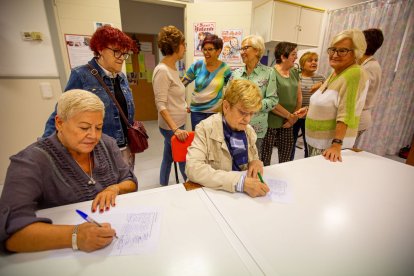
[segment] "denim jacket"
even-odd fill
[[[65,90],[66,91],[73,89],[81,89],[89,91],[97,95],[101,99],[105,106],[105,114],[103,128],[103,133],[114,138],[117,142],[118,145],[122,145],[126,143],[126,139],[123,132],[121,122],[122,119],[116,106],[105,90],[91,73],[89,68],[87,65],[83,65],[72,69],[70,77]],[[135,105],[134,107],[133,97],[126,77],[121,71],[119,74],[121,78],[120,85],[127,103],[128,114],[127,115],[129,121],[132,125],[134,119]],[[56,131],[55,126],[56,106],[54,111],[50,116],[46,123],[45,130],[43,137],[48,137]],[[96,62],[95,58],[88,62],[97,70],[112,93],[114,94],[113,86],[110,79]]]

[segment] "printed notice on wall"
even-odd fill
[[[221,60],[229,64],[240,64],[241,62],[241,58],[240,51],[243,31],[240,29],[228,29],[226,30],[222,30],[221,35],[222,40],[223,38],[223,48],[220,57]]]
[[[216,23],[214,22],[203,22],[199,23],[194,23],[194,56],[203,56],[202,47],[202,43],[204,39],[207,34],[215,34],[216,27]]]
[[[81,35],[65,34],[65,38],[66,46],[68,53],[70,68],[72,69],[78,66],[87,64],[94,56],[92,52],[89,47],[91,36],[85,35]]]
[[[113,23],[103,22],[93,22],[94,30],[95,31],[99,28],[106,25],[113,27],[114,27],[114,24]]]

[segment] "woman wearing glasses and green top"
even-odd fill
[[[341,148],[352,148],[357,137],[360,116],[364,105],[369,82],[368,77],[366,73],[357,62],[363,55],[366,49],[366,42],[363,34],[360,30],[353,29],[346,30],[338,34],[333,38],[327,51],[329,56],[329,61],[330,65],[334,70],[323,85],[311,96],[309,108],[305,124],[306,130],[306,138],[310,157],[321,154],[327,159],[331,161],[342,161],[341,154]]]
[[[91,38],[89,46],[94,53],[94,58],[84,65],[72,69],[65,91],[73,89],[79,89],[86,90],[95,94],[104,102],[105,108],[105,115],[103,127],[103,133],[115,139],[121,151],[124,159],[133,169],[135,156],[129,150],[127,138],[127,127],[122,119],[118,110],[115,104],[95,76],[92,75],[89,65],[96,69],[99,75],[114,95],[131,124],[133,123],[135,110],[133,98],[126,76],[121,72],[124,61],[129,57],[130,52],[137,52],[136,43],[128,36],[118,29],[106,25],[97,29]],[[56,129],[55,127],[56,107],[55,110],[50,116],[46,123],[43,139],[55,133]]]
[[[263,37],[255,35],[250,35],[243,39],[240,50],[242,59],[245,66],[232,72],[232,79],[244,79],[249,80],[256,84],[260,88],[262,99],[261,109],[257,111],[251,119],[250,123],[257,135],[256,145],[258,150],[260,159],[262,160],[262,143],[268,128],[268,114],[278,102],[278,98],[276,88],[276,77],[273,68],[264,65],[260,63],[260,59],[263,55],[265,49]]]
[[[194,62],[188,70],[182,80],[183,84],[186,86],[195,80],[195,85],[190,104],[192,129],[195,130],[196,125],[201,121],[218,112],[221,106],[222,100],[224,93],[223,88],[227,83],[231,75],[230,67],[226,63],[219,60],[218,59],[223,47],[223,40],[216,35],[207,34],[201,45],[205,59]]]

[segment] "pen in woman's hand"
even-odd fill
[[[261,182],[264,183],[264,181],[260,173],[261,172],[258,172],[258,176]]]
[[[79,210],[76,210],[77,213],[85,220],[90,223],[92,223],[98,226],[99,227],[103,227],[102,225],[89,216],[83,212]],[[117,235],[115,233],[114,237],[118,239]]]

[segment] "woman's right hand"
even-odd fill
[[[79,225],[77,237],[77,245],[80,250],[87,252],[91,252],[105,247],[109,245],[112,241],[115,235],[115,230],[110,227],[112,226],[108,223],[101,223],[102,227],[98,227],[98,226],[92,223],[87,222]]]
[[[188,136],[188,132],[184,130],[180,129],[177,129],[174,133],[174,134],[178,139],[179,141],[184,142],[186,140]]]
[[[256,197],[265,196],[270,189],[269,188],[266,184],[261,182],[259,179],[250,177],[246,177],[245,179],[244,186],[244,192],[248,194],[248,195],[252,197]]]

